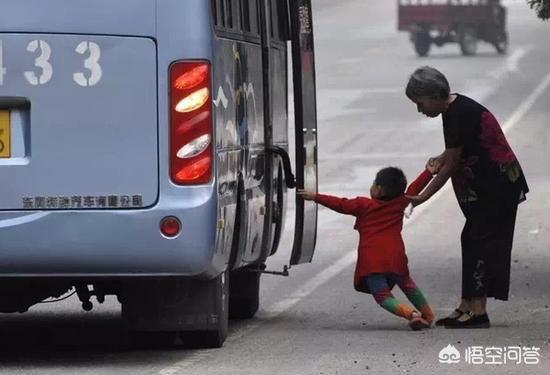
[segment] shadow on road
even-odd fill
[[[135,368],[163,363],[172,356],[180,357],[187,351],[178,346],[166,347],[155,349],[141,349],[133,343],[128,332],[124,330],[120,314],[82,314],[28,313],[28,315],[0,315],[0,362],[4,369],[8,366],[16,366],[20,369],[31,366],[43,368],[60,366],[65,367],[72,366],[131,367]]]

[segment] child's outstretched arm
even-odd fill
[[[409,186],[405,194],[407,196],[415,196],[419,194],[429,183],[432,179],[433,175],[437,170],[431,167],[429,167],[423,171]]]
[[[297,189],[297,195],[301,196],[305,200],[312,200],[326,207],[342,214],[355,215],[358,213],[363,200],[367,198],[358,198],[350,199],[321,194],[301,189]]]

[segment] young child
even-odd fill
[[[400,169],[393,167],[382,168],[377,174],[374,182],[370,189],[371,198],[363,197],[349,199],[320,194],[304,190],[298,190],[297,194],[306,200],[312,200],[337,212],[355,216],[356,220],[354,228],[359,232],[358,258],[355,271],[354,284],[356,290],[372,294],[379,305],[390,312],[408,320],[411,329],[416,330],[430,327],[434,316],[424,296],[409,274],[408,262],[401,233],[403,225],[404,212],[410,201],[405,195],[417,196],[432,179],[432,175],[437,172],[436,166],[428,166],[426,170],[405,190],[407,183],[405,175]],[[404,303],[399,302],[390,291],[396,283],[417,310]]]

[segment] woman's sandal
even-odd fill
[[[462,328],[490,328],[490,321],[488,316],[486,313],[481,315],[476,315],[471,312],[467,312],[468,319],[463,321],[456,319],[446,324],[445,328],[459,329]]]
[[[453,311],[452,315],[453,314],[458,314],[455,316],[448,316],[448,317],[437,320],[435,323],[436,326],[445,326],[451,324],[467,312],[461,310],[457,308]]]

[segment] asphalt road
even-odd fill
[[[314,0],[318,79],[320,192],[349,196],[366,194],[378,168],[389,165],[402,166],[410,180],[422,169],[427,158],[444,150],[440,119],[425,119],[403,93],[409,74],[419,65],[432,65],[447,74],[453,90],[475,98],[491,110],[505,128],[509,140],[525,170],[531,189],[527,202],[520,206],[514,244],[510,302],[489,302],[489,313],[494,327],[488,330],[448,330],[440,328],[411,333],[405,322],[380,309],[369,295],[357,293],[351,288],[357,236],[352,229],[353,219],[320,208],[317,250],[313,264],[292,268],[290,277],[262,276],[261,310],[254,320],[232,324],[225,347],[215,350],[137,350],[129,346],[119,318],[119,306],[113,298],[88,313],[81,311],[75,297],[58,304],[34,306],[26,315],[0,315],[0,374],[146,374],[161,375],[184,374],[456,374],[546,374],[550,372],[550,275],[550,222],[546,216],[550,208],[550,134],[548,127],[550,84],[550,24],[539,21],[523,1],[508,1],[511,43],[508,55],[497,55],[492,46],[481,44],[476,57],[462,57],[456,44],[433,49],[428,58],[417,58],[406,34],[396,32],[396,5],[394,1],[365,0]],[[412,273],[438,315],[444,315],[454,308],[460,292],[460,236],[463,220],[449,188],[414,213],[405,226],[404,233]],[[486,364],[466,364],[465,351],[474,347],[509,349],[516,346],[539,348],[538,364]],[[292,219],[288,220],[280,252],[268,261],[268,269],[280,270],[288,261],[292,238]],[[457,364],[441,364],[437,358],[441,350],[451,344],[463,355]]]

